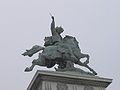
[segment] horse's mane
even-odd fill
[[[69,39],[74,38],[74,37],[67,35],[62,39],[67,39],[65,38]]]
[[[74,42],[78,43],[78,42],[75,37],[74,37],[67,35],[62,39],[64,40],[68,40],[73,39]]]

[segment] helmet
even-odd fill
[[[61,27],[56,26],[58,27],[55,28],[57,33],[60,34],[65,30]]]

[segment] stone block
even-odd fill
[[[106,90],[106,89],[108,86],[112,81],[112,79],[104,78],[96,76],[84,75],[76,73],[69,72],[65,72],[51,71],[42,71],[38,70],[34,76],[32,80],[27,89],[28,90]]]

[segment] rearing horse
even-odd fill
[[[65,36],[61,42],[58,42],[54,45],[49,46],[45,47],[37,46],[38,45],[34,46],[33,47],[33,48],[29,50],[28,50],[24,53],[23,54],[24,56],[29,55],[27,56],[31,56],[35,53],[41,50],[42,50],[42,53],[40,53],[38,59],[34,60],[33,61],[31,66],[26,68],[25,71],[32,71],[32,69],[33,69],[35,65],[44,66],[48,67],[46,68],[50,68],[52,67],[56,64],[60,65],[58,67],[62,69],[64,69],[67,63],[67,61],[69,61],[73,63],[77,64],[81,66],[83,66],[87,68],[91,71],[96,75],[97,73],[87,65],[89,62],[89,55],[87,54],[82,54],[80,48],[79,48],[77,40],[76,41],[75,37],[70,36],[66,36],[66,38]],[[83,63],[79,60],[82,58],[85,58],[86,56],[87,60]]]

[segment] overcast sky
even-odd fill
[[[36,66],[32,72],[28,73],[24,72],[25,67],[30,66],[33,59],[37,58],[37,54],[31,58],[27,57],[23,57],[21,54],[27,49],[31,48],[34,45],[43,45],[44,41],[43,40],[45,36],[51,36],[50,30],[50,26],[51,20],[49,13],[50,11],[55,17],[56,25],[63,27],[65,31],[62,36],[68,35],[75,36],[79,42],[79,45],[83,53],[88,53],[90,56],[90,66],[97,72],[99,76],[113,79],[112,84],[106,90],[119,90],[120,82],[120,26],[120,0],[0,0],[0,90],[26,90],[31,80],[35,73],[38,69],[42,70],[46,68]],[[52,70],[54,69],[49,69]]]

